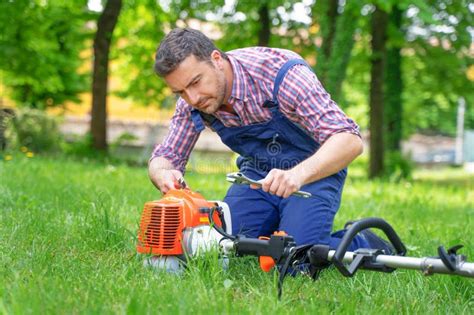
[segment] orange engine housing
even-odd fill
[[[141,219],[138,237],[137,251],[144,254],[163,255],[181,255],[184,253],[182,243],[183,230],[205,224],[209,225],[208,213],[199,209],[204,208],[209,208],[217,206],[217,204],[206,200],[201,194],[192,191],[188,189],[172,189],[165,194],[162,199],[145,203]],[[217,212],[214,212],[213,219],[216,225],[222,227],[222,223]]]

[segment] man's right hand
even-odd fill
[[[183,178],[183,174],[179,171],[175,169],[171,163],[167,160],[161,157],[157,157],[150,161],[148,169],[150,179],[155,186],[163,193],[167,193],[171,189],[176,189],[181,187],[179,180]]]

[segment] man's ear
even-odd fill
[[[211,54],[211,59],[216,66],[221,70],[224,68],[223,58],[221,53],[217,50],[213,50]]]

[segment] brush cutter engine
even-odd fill
[[[212,219],[213,223],[231,235],[231,220],[229,208],[223,201],[208,201],[201,195],[188,189],[170,190],[162,199],[146,203],[141,217],[137,249],[138,253],[151,255],[146,260],[144,264],[174,272],[180,272],[185,261],[189,258],[196,256],[213,248],[217,248],[222,237],[211,225],[209,219],[209,212],[213,210]]]

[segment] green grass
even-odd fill
[[[81,161],[60,157],[32,157],[14,155],[11,161],[0,160],[0,313],[14,314],[127,313],[133,314],[154,313],[285,314],[318,313],[471,313],[474,308],[474,283],[472,279],[440,275],[425,277],[416,271],[398,270],[391,275],[359,270],[354,278],[344,278],[334,270],[327,270],[316,283],[303,277],[286,279],[282,301],[276,299],[276,273],[261,273],[254,257],[232,258],[228,272],[222,270],[216,255],[212,254],[193,262],[188,271],[180,277],[143,268],[142,257],[135,254],[136,232],[144,202],[161,197],[149,182],[145,169],[85,160]],[[336,218],[336,228],[341,228],[346,220],[379,215],[392,224],[408,246],[410,256],[435,255],[437,245],[444,244],[449,246],[461,243],[467,246],[461,251],[474,261],[474,198],[473,179],[459,170],[449,170],[444,172],[426,171],[415,173],[415,180],[398,183],[382,181],[368,181],[359,176],[348,177],[341,208]],[[222,199],[228,186],[222,174],[191,174],[186,176],[189,185],[200,191],[209,199]]]

